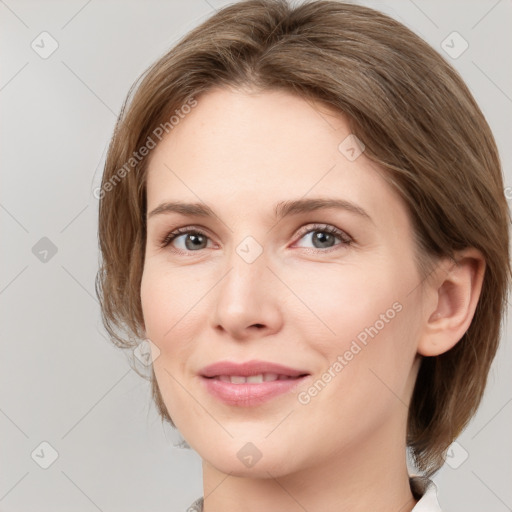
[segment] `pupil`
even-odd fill
[[[193,248],[198,248],[202,241],[202,235],[193,234],[189,234],[187,239],[186,241],[186,245],[188,249]],[[191,240],[191,246],[187,243]]]
[[[332,242],[332,235],[322,232],[316,232],[315,236],[313,237],[314,241],[318,241],[320,243],[320,247],[330,247],[329,242]],[[321,245],[324,244],[326,245]]]

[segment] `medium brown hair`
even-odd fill
[[[412,218],[421,272],[425,278],[437,257],[453,257],[456,251],[470,247],[479,249],[487,261],[483,286],[472,324],[459,343],[442,355],[422,359],[409,410],[407,442],[418,468],[430,476],[442,466],[444,452],[473,416],[481,400],[491,363],[497,351],[510,276],[508,227],[510,219],[504,192],[498,150],[487,122],[461,77],[436,51],[406,27],[387,16],[366,7],[334,1],[308,1],[295,7],[284,0],[246,0],[224,8],[193,30],[143,74],[140,83],[133,85],[123,106],[109,147],[99,199],[99,239],[102,261],[96,282],[105,326],[117,346],[132,349],[145,335],[140,293],[146,237],[146,198],[145,181],[147,156],[140,157],[165,126],[165,132],[172,130],[171,115],[186,112],[184,106],[200,99],[200,94],[214,87],[251,88],[262,91],[279,89],[324,103],[347,116],[353,133],[366,144],[365,155],[384,169],[391,183],[400,193]],[[161,417],[172,423],[152,372],[152,393]]]

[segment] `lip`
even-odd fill
[[[207,366],[200,371],[201,380],[210,394],[227,405],[243,407],[257,406],[285,393],[290,392],[311,375],[307,371],[288,367],[276,363],[254,360],[248,362],[238,363],[223,361]],[[234,376],[242,376],[246,377],[264,373],[272,373],[289,377],[287,380],[278,380],[259,383],[247,383],[235,384],[218,380],[213,378],[223,375]]]

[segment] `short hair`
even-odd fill
[[[99,197],[99,243],[102,259],[96,283],[104,325],[116,346],[132,349],[145,335],[140,293],[146,237],[146,182],[147,154],[164,132],[169,133],[177,122],[203,94],[214,87],[265,91],[280,90],[328,105],[349,120],[351,130],[365,145],[365,156],[378,164],[405,203],[413,225],[418,267],[425,278],[438,257],[454,257],[456,251],[473,246],[484,255],[486,266],[482,290],[471,325],[456,346],[439,356],[422,358],[409,409],[406,441],[418,469],[431,476],[442,466],[444,453],[475,413],[483,395],[489,370],[498,347],[510,276],[509,231],[510,216],[504,192],[500,160],[494,138],[481,111],[459,74],[428,44],[402,24],[371,8],[335,1],[308,1],[294,6],[284,0],[247,0],[225,7],[184,36],[170,51],[149,68],[130,89],[122,109],[109,147]],[[163,401],[152,370],[152,395],[161,417],[174,426]]]

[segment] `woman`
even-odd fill
[[[508,215],[497,149],[487,123],[461,78],[434,50],[400,23],[366,7],[329,1],[312,1],[293,7],[285,1],[248,0],[224,8],[194,30],[151,67],[123,109],[110,146],[100,192],[99,240],[103,260],[97,283],[105,324],[116,344],[130,349],[146,338],[151,351],[153,396],[160,413],[203,458],[203,496],[189,510],[264,510],[439,511],[435,488],[429,479],[442,465],[444,453],[477,410],[497,347],[509,278]],[[420,475],[409,475],[405,451],[409,450]]]

